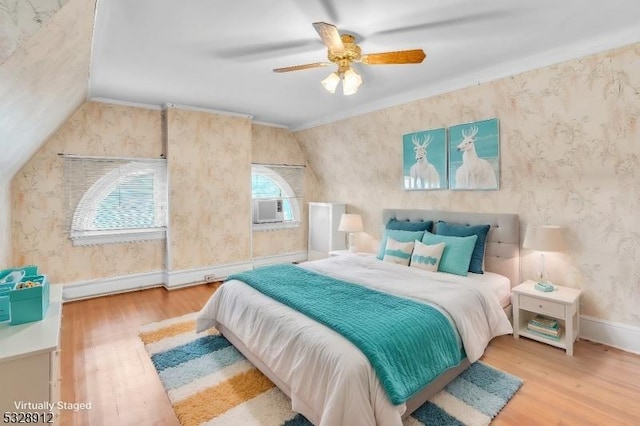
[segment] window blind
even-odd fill
[[[74,232],[145,229],[166,227],[167,219],[167,193],[166,160],[159,159],[64,156],[65,212],[67,227],[73,236]]]
[[[302,199],[304,196],[304,186],[305,166],[280,165],[260,164],[252,164],[252,178],[253,198],[277,197]],[[280,195],[274,194],[272,183],[276,183],[282,191]],[[282,185],[283,181],[287,185]]]

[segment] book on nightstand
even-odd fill
[[[527,326],[527,330],[532,333],[540,336],[547,337],[552,339],[559,340],[562,330],[557,320],[549,318],[539,315],[537,315],[528,321]]]

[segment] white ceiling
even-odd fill
[[[299,129],[394,105],[620,46],[640,41],[640,2],[636,0],[539,0],[535,1],[491,0],[341,0],[191,0],[185,3],[171,0],[98,0],[88,96],[159,106],[167,103],[247,114],[256,120]],[[330,94],[318,83],[334,69],[329,67],[278,74],[272,72],[272,68],[326,61],[326,49],[311,24],[317,20],[334,24],[343,32],[354,34],[364,53],[423,48],[428,56],[419,65],[355,65],[365,81],[356,95]]]

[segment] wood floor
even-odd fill
[[[199,310],[217,287],[214,283],[169,292],[159,288],[69,303],[63,306],[61,401],[81,403],[91,402],[91,411],[63,411],[60,419],[63,426],[79,425],[178,425],[177,421],[157,375],[137,335],[138,326]],[[482,359],[489,364],[524,379],[522,387],[494,421],[494,425],[640,425],[640,356],[584,341],[576,342],[574,357],[568,357],[562,350],[523,338],[515,339],[510,336],[503,336],[493,340]]]

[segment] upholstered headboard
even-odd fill
[[[457,212],[437,210],[398,209],[384,209],[382,220],[383,225],[393,218],[398,220],[417,221],[431,220],[435,222],[442,220],[452,223],[474,225],[489,224],[491,227],[487,237],[487,243],[485,253],[485,270],[504,275],[510,279],[512,287],[520,284],[520,258],[519,254],[520,240],[520,226],[518,214]]]

